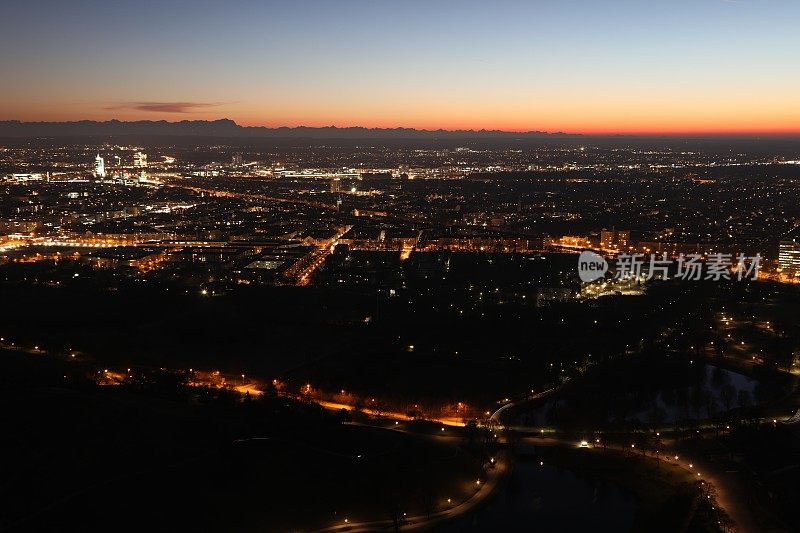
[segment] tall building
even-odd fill
[[[626,230],[622,231],[616,231],[616,244],[618,249],[622,250],[626,250],[630,245],[630,232]]]
[[[779,257],[778,255],[779,268],[782,274],[789,276],[800,276],[800,243],[795,240],[786,240],[780,242],[779,247]]]
[[[98,153],[95,159],[94,173],[95,177],[100,178],[105,178],[106,176],[104,160]]]
[[[232,157],[232,166],[238,167],[243,165],[243,157],[241,153],[234,153]]]
[[[617,251],[622,251],[627,249],[630,244],[630,232],[626,230],[621,231],[602,229],[600,235],[600,247],[602,250]]]
[[[147,167],[147,155],[140,151],[134,152],[133,161],[133,166],[136,167],[143,168]]]
[[[339,192],[340,188],[340,179],[338,178],[333,178],[330,182],[330,191],[331,193],[335,193]]]

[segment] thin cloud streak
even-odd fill
[[[132,110],[159,113],[166,113],[185,114],[194,113],[209,108],[219,107],[224,104],[217,102],[212,103],[208,102],[127,102],[105,107],[106,110]]]

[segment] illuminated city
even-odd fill
[[[201,6],[175,0],[143,20],[144,3],[124,2],[98,10],[88,2],[11,7],[0,41],[18,45],[0,63],[17,77],[0,87],[0,291],[0,378],[6,424],[0,531],[514,532],[519,531],[799,531],[797,469],[800,457],[800,118],[798,75],[784,56],[800,44],[795,25],[800,8],[790,3],[678,2],[668,8],[611,1],[604,12],[588,1],[479,4],[268,2],[263,5]],[[655,16],[654,40],[674,31],[670,46],[656,47],[641,31]],[[554,27],[568,23],[581,34],[570,44]],[[728,39],[736,59],[716,49],[712,39]],[[43,24],[37,42],[23,43],[37,20]],[[738,77],[738,69],[752,71],[759,84]],[[675,79],[666,77],[649,61],[671,68]],[[541,76],[519,72],[531,60]],[[704,62],[690,55],[698,50],[715,59]]]

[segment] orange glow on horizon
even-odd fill
[[[572,134],[595,135],[692,136],[800,136],[800,105],[794,104],[780,108],[777,104],[748,108],[737,107],[734,102],[707,108],[667,106],[655,110],[643,102],[633,102],[628,108],[617,102],[596,106],[585,104],[579,107],[562,104],[550,107],[534,106],[519,110],[517,106],[499,104],[495,107],[472,107],[466,111],[460,106],[419,105],[413,108],[382,109],[374,112],[372,106],[344,105],[339,108],[288,109],[277,111],[272,106],[254,110],[249,106],[231,104],[224,108],[187,113],[152,113],[122,110],[110,111],[86,106],[81,109],[58,109],[54,107],[13,113],[0,109],[0,120],[46,121],[109,120],[133,121],[140,120],[166,120],[170,121],[231,119],[241,126],[288,127],[319,127],[412,128],[422,130],[496,130],[521,133],[535,131]]]
[[[502,123],[493,124],[467,122],[441,123],[418,122],[412,123],[397,123],[379,120],[371,121],[293,121],[281,122],[263,121],[256,119],[235,120],[240,126],[277,128],[280,127],[333,127],[342,128],[355,127],[389,129],[445,130],[450,131],[458,130],[469,131],[489,130],[513,133],[522,133],[535,132],[606,136],[620,135],[645,136],[746,136],[750,135],[779,136],[800,136],[800,124],[774,126],[767,124],[752,125],[736,124],[727,126],[711,126],[707,124],[699,124],[671,125],[664,127],[651,126],[647,127],[638,124],[608,125],[596,125],[561,127],[556,124],[523,126],[517,123],[506,124]]]

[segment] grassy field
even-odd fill
[[[428,504],[432,511],[444,509],[448,496],[455,503],[468,498],[473,492],[473,481],[481,470],[469,457],[448,446],[431,444],[427,439],[365,428],[347,427],[327,434],[320,444],[288,441],[251,441],[235,445],[226,451],[161,469],[112,480],[49,510],[30,524],[36,529],[73,525],[94,530],[103,529],[104,523],[115,530],[180,529],[202,529],[238,531],[292,531],[313,529],[343,523],[346,518],[352,522],[389,519],[397,512],[413,515],[425,514]]]

